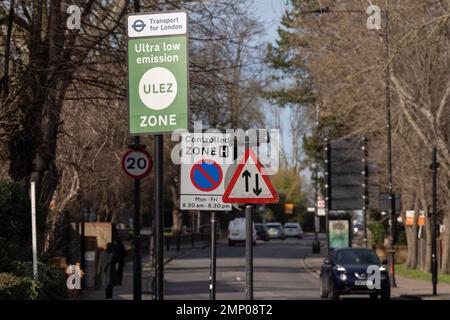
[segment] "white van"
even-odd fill
[[[245,218],[234,218],[236,219],[230,221],[229,223],[228,230],[228,240],[229,246],[233,246],[236,242],[245,242],[246,237],[245,232],[245,224],[246,226]],[[257,236],[256,230],[254,224],[253,225],[253,244],[256,245],[256,234]]]

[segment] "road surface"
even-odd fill
[[[319,280],[306,269],[303,263],[303,258],[312,251],[311,244],[314,235],[305,235],[304,240],[289,238],[285,240],[272,240],[268,242],[259,241],[254,248],[254,299],[258,300],[271,299],[319,299]],[[172,261],[165,267],[165,299],[209,299],[209,279],[210,247],[203,249],[195,249]],[[220,242],[217,248],[217,274],[216,299],[236,299],[243,300],[245,296],[245,244],[230,247],[224,242]]]

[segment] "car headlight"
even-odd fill
[[[343,266],[337,265],[336,268],[337,266],[337,271],[344,272],[346,272],[346,270]]]
[[[339,275],[339,279],[342,281],[346,281],[347,277],[346,274],[343,273]]]

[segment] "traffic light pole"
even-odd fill
[[[364,138],[362,138],[363,146],[362,145],[363,153],[363,167],[364,165],[363,173],[363,177],[364,181],[363,186],[364,191],[363,200],[363,234],[364,240],[363,238],[364,245],[367,249],[368,245],[367,230],[367,212],[369,201],[369,191],[368,189],[369,185],[368,164],[367,159],[368,155],[367,144],[367,140],[364,136]]]

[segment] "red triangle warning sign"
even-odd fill
[[[278,195],[268,177],[265,173],[262,165],[257,158],[251,148],[250,148],[245,151],[244,157],[239,162],[237,168],[232,177],[227,187],[222,199],[224,203],[277,203],[279,199]]]

